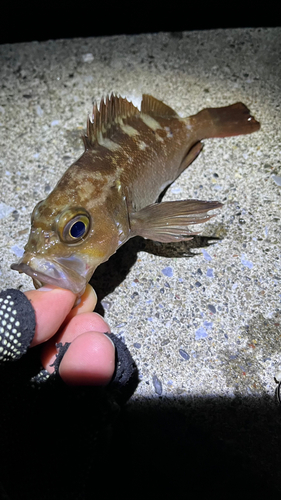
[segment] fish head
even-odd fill
[[[24,273],[32,277],[36,288],[50,284],[70,290],[77,295],[81,295],[96,268],[110,257],[124,241],[124,235],[123,228],[117,213],[114,209],[114,203],[109,196],[105,196],[104,190],[91,188],[91,196],[87,197],[84,191],[82,196],[78,180],[75,185],[63,179],[45,200],[39,202],[33,210],[31,218],[31,230],[24,254],[18,263],[12,264],[11,269]]]

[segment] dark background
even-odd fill
[[[34,1],[23,1],[15,3],[8,0],[1,6],[1,18],[0,43],[12,43],[63,38],[84,37],[119,34],[133,34],[149,32],[169,31],[181,31],[226,28],[247,27],[269,27],[281,25],[280,7],[275,2],[275,8],[272,0],[259,4],[250,0],[231,2],[201,2],[194,0],[159,2],[145,0],[141,2],[137,0],[128,2],[120,1],[102,1],[80,2],[71,0],[67,2],[51,0],[46,2]]]
[[[271,500],[280,498],[281,485],[281,407],[273,397],[242,397],[238,394],[233,398],[210,396],[197,398],[187,396],[178,400],[160,396],[131,402],[120,408],[115,397],[110,398],[110,389],[86,387],[69,388],[59,380],[49,381],[38,386],[30,384],[30,376],[38,372],[39,356],[34,347],[19,361],[0,367],[0,500],[93,500],[101,498],[129,500],[136,499],[225,500]]]

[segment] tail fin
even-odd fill
[[[197,114],[190,117],[192,128],[194,127],[198,140],[215,137],[224,137],[249,134],[259,130],[261,124],[250,114],[249,110],[243,103],[239,102],[229,106],[217,108],[207,108],[201,111]]]

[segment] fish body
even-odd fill
[[[105,261],[123,244],[131,237],[138,235],[158,241],[167,242],[189,239],[194,235],[187,226],[208,221],[212,216],[206,212],[223,206],[217,201],[188,200],[157,203],[159,196],[199,154],[202,147],[201,140],[205,138],[230,136],[251,133],[259,129],[259,123],[249,114],[249,110],[241,102],[222,108],[209,108],[187,118],[181,118],[167,105],[149,95],[143,95],[140,110],[124,98],[112,95],[101,101],[99,109],[95,104],[93,114],[88,120],[86,133],[83,138],[85,150],[81,157],[69,167],[47,198],[37,204],[32,214],[30,235],[22,259],[11,267],[32,277],[36,288],[48,283],[71,290],[78,295],[83,293],[86,285],[98,265]]]

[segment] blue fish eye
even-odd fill
[[[85,234],[86,228],[85,224],[82,220],[76,222],[71,226],[70,230],[70,234],[72,238],[81,238]]]
[[[75,208],[69,209],[62,213],[57,223],[57,230],[61,241],[68,244],[74,244],[79,243],[84,241],[88,234],[90,230],[91,225],[91,221],[90,214],[84,209],[79,207]]]

